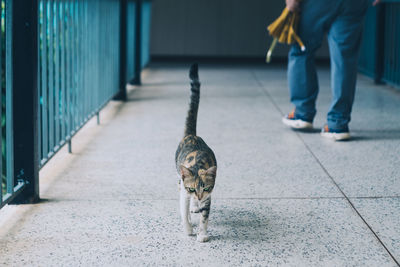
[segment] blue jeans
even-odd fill
[[[291,101],[295,106],[296,116],[312,123],[316,112],[315,104],[319,89],[316,69],[314,60],[316,51],[321,45],[324,35],[327,34],[330,52],[331,64],[331,74],[332,102],[327,117],[328,127],[332,129],[346,129],[349,121],[354,98],[356,82],[358,57],[365,15],[369,1],[365,0],[302,0],[301,5],[301,12],[297,32],[307,48],[302,52],[297,44],[292,46],[289,53],[288,74]]]

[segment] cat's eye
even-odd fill
[[[206,188],[202,189],[206,192],[210,191],[210,187],[208,187]]]
[[[195,189],[193,188],[189,188],[187,189],[191,192],[195,192]]]

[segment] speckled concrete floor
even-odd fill
[[[202,92],[198,126],[198,132],[216,152],[219,168],[209,227],[212,238],[209,243],[196,243],[195,238],[183,236],[179,223],[177,181],[174,165],[174,153],[182,134],[189,93],[186,64],[172,65],[154,64],[144,73],[143,86],[131,92],[127,103],[111,102],[101,114],[102,122],[99,127],[92,121],[73,139],[73,154],[67,154],[64,148],[41,172],[41,204],[21,206],[7,206],[0,211],[0,266],[396,266],[400,259],[400,120],[400,93],[383,86],[374,86],[369,79],[360,76],[351,127],[354,138],[351,142],[335,143],[320,137],[318,131],[307,133],[293,132],[280,123],[283,113],[290,111],[284,67],[201,65]],[[321,86],[315,127],[320,128],[324,123],[330,99],[328,69],[322,69],[319,74]]]

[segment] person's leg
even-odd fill
[[[321,45],[325,33],[329,24],[338,11],[338,6],[337,1],[323,0],[314,1],[312,0],[304,0],[301,4],[300,18],[297,31],[299,36],[305,44],[306,50],[303,52],[297,44],[293,45],[289,53],[288,72],[288,81],[290,92],[290,99],[295,107],[295,117],[305,121],[312,122],[316,113],[315,104],[318,93],[318,81],[316,69],[314,61],[314,55],[316,51]]]
[[[295,116],[307,122],[312,122],[316,113],[315,104],[318,93],[318,84],[317,75],[314,63],[314,51],[307,50],[306,52],[302,52],[297,46],[292,46],[289,54],[288,73],[288,78],[290,93],[290,101],[295,107]]]
[[[357,74],[357,65],[360,45],[362,34],[364,18],[368,4],[368,0],[358,0],[346,1],[342,1],[341,11],[333,22],[328,33],[328,38],[331,60],[331,71],[332,103],[327,116],[328,126],[329,129],[341,131],[348,131],[348,124],[350,121],[350,116],[354,99]]]

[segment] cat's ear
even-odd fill
[[[181,165],[180,167],[180,171],[182,179],[183,180],[185,180],[185,178],[192,177],[193,175],[191,171],[187,168],[185,166]]]
[[[209,167],[211,168],[207,169],[206,174],[208,176],[210,176],[214,178],[216,177],[217,168],[216,166],[212,166],[214,167]]]

